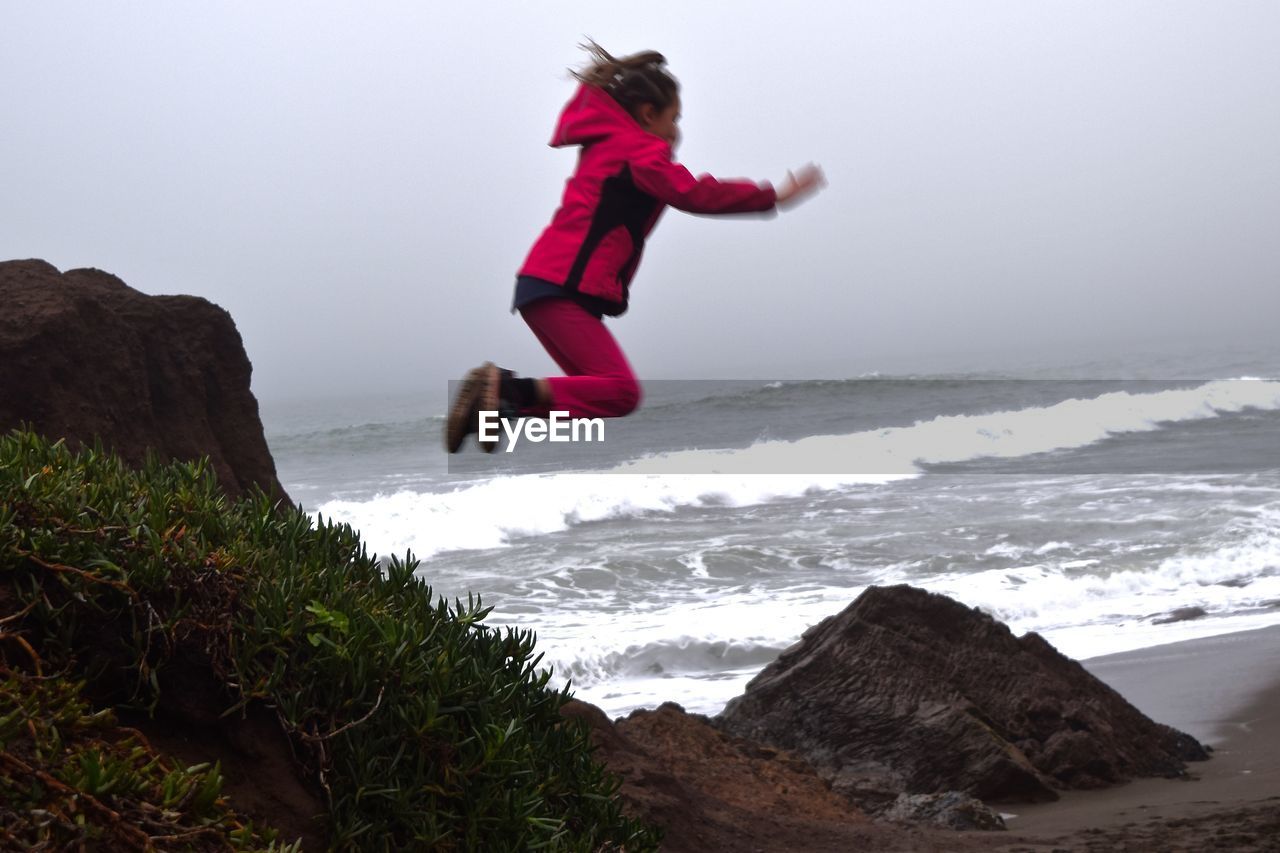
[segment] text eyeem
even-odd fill
[[[557,442],[604,441],[604,422],[602,418],[571,418],[568,411],[551,411],[546,419],[525,417],[514,419],[502,419],[497,411],[481,410],[479,414],[479,439],[483,442],[498,441],[500,433],[507,436],[506,452],[512,452],[521,437],[535,443],[546,441]]]

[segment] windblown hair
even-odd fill
[[[588,39],[588,44],[579,45],[591,54],[593,61],[581,70],[570,70],[573,77],[584,83],[602,88],[633,116],[638,118],[640,105],[647,103],[654,105],[658,110],[665,110],[675,101],[679,90],[678,82],[664,69],[666,62],[664,55],[655,51],[644,51],[622,57],[614,57],[593,40]]]

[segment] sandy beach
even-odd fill
[[[992,834],[993,847],[1028,850],[1053,849],[1280,849],[1280,630],[1279,626],[1186,641],[1085,660],[1081,663],[1153,719],[1190,733],[1215,751],[1211,760],[1192,764],[1187,779],[1144,779],[1106,790],[1065,792],[1060,802],[1005,809],[1010,836],[1001,844]]]

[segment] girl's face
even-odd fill
[[[678,95],[669,107],[664,110],[659,110],[655,105],[646,103],[640,106],[640,123],[648,131],[664,139],[674,148],[678,143],[680,136],[678,125],[681,114],[681,103]]]

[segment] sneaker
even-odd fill
[[[465,376],[450,408],[446,426],[445,438],[446,448],[449,453],[457,452],[468,434],[478,431],[478,413],[480,407],[482,393],[485,389],[488,369],[494,366],[487,361],[484,365],[472,369]]]

